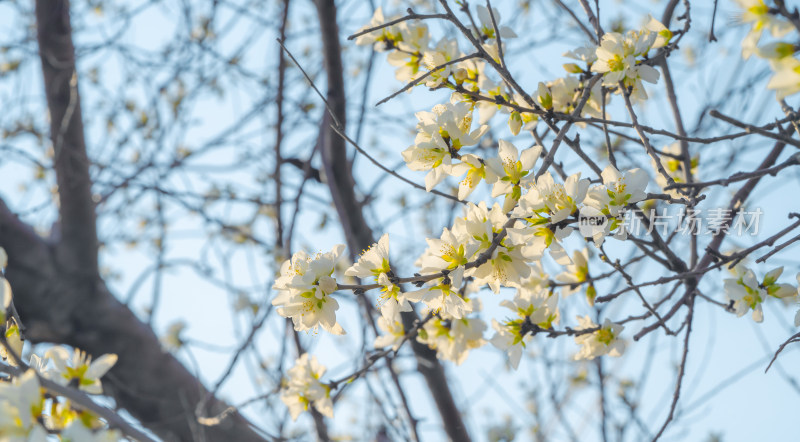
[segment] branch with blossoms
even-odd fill
[[[0,378],[0,435],[23,438],[28,441],[44,441],[52,433],[63,441],[86,440],[118,440],[123,437],[144,442],[155,442],[151,437],[135,427],[114,411],[96,403],[89,395],[99,395],[103,393],[101,379],[117,361],[117,354],[106,354],[92,361],[92,357],[75,348],[72,354],[63,347],[52,347],[42,357],[32,353],[29,365],[21,359],[25,341],[24,328],[13,304],[13,291],[3,272],[7,264],[7,256],[4,249],[0,247],[0,322],[2,329],[0,336],[0,355],[5,362],[0,364],[0,372],[7,376]]]
[[[672,401],[654,439],[661,437],[673,420],[683,384],[696,305],[701,301],[762,323],[764,303],[797,298],[798,286],[781,281],[782,266],[761,273],[740,263],[759,248],[770,247],[800,225],[796,221],[756,245],[725,254],[719,252],[746,200],[761,180],[799,163],[797,153],[778,163],[786,146],[800,144],[783,125],[798,123],[793,110],[785,104],[787,118],[765,125],[748,124],[713,110],[707,114],[744,131],[705,137],[690,136],[685,128],[667,62],[691,27],[690,3],[684,0],[683,29],[668,29],[677,1],[669,2],[663,23],[648,15],[643,27],[625,32],[604,32],[588,1],[580,2],[598,40],[564,54],[576,62],[565,64],[566,77],[539,82],[534,92],[523,88],[506,65],[507,43],[517,37],[490,2],[472,11],[467,2],[459,2],[462,21],[446,0],[439,0],[443,13],[420,15],[409,9],[408,15],[387,18],[379,8],[368,25],[349,38],[385,53],[404,87],[380,101],[380,105],[418,86],[451,91],[450,100],[418,113],[414,143],[400,154],[410,171],[425,172],[425,191],[432,192],[443,183],[458,177],[458,186],[449,197],[463,202],[463,212],[436,238],[426,238],[427,248],[414,264],[418,271],[411,276],[398,276],[389,254],[389,234],[384,235],[342,272],[339,268],[345,245],[314,255],[299,251],[283,263],[273,286],[278,295],[271,301],[279,315],[291,319],[296,331],[326,331],[340,336],[347,333],[337,319],[337,291],[350,291],[361,300],[374,290],[380,306],[373,351],[354,372],[327,383],[320,380],[326,369],[304,353],[293,368],[283,392],[294,419],[311,406],[329,417],[334,412],[330,392],[369,373],[379,359],[395,355],[408,342],[424,343],[441,359],[463,364],[472,350],[490,343],[505,353],[510,366],[517,370],[527,346],[538,334],[551,338],[572,337],[578,347],[574,360],[623,356],[626,345],[621,333],[636,326],[635,341],[660,328],[669,336],[686,333]],[[755,170],[703,181],[699,155],[693,156],[689,143],[708,144],[737,139],[754,134],[778,140]],[[690,229],[689,250],[678,249],[678,232],[659,234],[653,215],[659,204],[686,212],[687,224],[700,220],[695,211],[714,189],[745,181],[727,204],[727,218],[717,220],[701,258],[701,232]],[[646,86],[663,79],[677,129],[671,131],[642,124],[636,109],[650,98]],[[619,169],[609,127],[635,143],[638,151],[625,154],[650,161],[652,176],[643,168]],[[522,150],[510,139],[489,140],[492,148],[479,147],[491,132],[489,122],[501,113],[513,138],[530,132],[536,143]],[[480,315],[484,288],[499,296],[508,317],[491,319],[492,337],[483,337],[489,326]],[[774,11],[749,8],[744,20],[780,33],[787,23]],[[623,305],[622,295],[633,291],[643,310],[616,321],[607,316],[601,304]],[[595,158],[581,144],[582,129],[602,129],[609,159]],[[726,294],[723,302],[705,294],[700,282],[714,271],[727,266],[734,276],[719,280]],[[589,179],[557,162],[563,141],[598,178]],[[430,42],[430,19],[455,27],[459,36]],[[640,261],[669,274],[644,281],[628,267]],[[628,243],[638,255],[624,262],[610,257],[608,245]],[[607,117],[607,105],[620,94],[628,122]],[[561,310],[566,305],[593,312],[563,326]],[[779,74],[770,84],[780,99],[796,91],[783,83],[789,74]],[[346,135],[334,116],[334,131],[381,168],[388,170]],[[409,328],[400,315],[419,309],[427,316]],[[647,228],[645,236],[628,230],[626,213]],[[671,284],[671,291],[655,300],[646,289]],[[613,270],[604,273],[596,270],[595,254]],[[666,136],[674,144],[656,147],[653,136]],[[797,241],[791,238],[773,249],[775,254]],[[569,251],[574,241],[583,241],[585,249]],[[534,130],[540,121],[546,126],[544,138]],[[554,278],[544,271],[551,267],[561,270]],[[646,191],[654,180],[661,193]],[[464,40],[471,46],[467,52],[459,48]],[[370,282],[345,283],[347,277]],[[566,299],[579,290],[584,297]],[[625,286],[615,290],[612,278]],[[602,364],[597,367],[602,386]]]

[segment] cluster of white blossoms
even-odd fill
[[[317,330],[320,325],[325,330],[333,334],[345,334],[344,330],[336,321],[335,313],[338,308],[338,303],[330,294],[337,290],[337,282],[333,277],[334,267],[345,246],[337,245],[328,253],[321,253],[312,257],[301,251],[295,253],[291,259],[284,262],[280,270],[280,276],[275,282],[273,287],[278,293],[272,304],[280,307],[276,310],[282,317],[292,318],[296,331]]]
[[[641,81],[655,83],[659,77],[658,71],[647,63],[649,51],[667,46],[673,33],[651,16],[644,29],[623,34],[606,33],[598,47],[587,46],[563,54],[585,64],[569,63],[563,66],[569,75],[547,82],[540,82],[536,93],[528,98],[487,75],[487,61],[469,57],[459,49],[457,41],[445,37],[434,44],[430,41],[427,26],[422,20],[406,20],[363,34],[356,38],[357,45],[371,45],[378,51],[390,51],[387,62],[397,67],[396,78],[405,83],[416,81],[430,88],[447,88],[452,90],[451,104],[464,103],[479,110],[481,127],[500,110],[508,114],[508,126],[515,137],[522,129],[529,130],[535,126],[540,114],[549,112],[572,113],[583,100],[581,114],[594,117],[602,116],[602,83],[595,81],[584,100],[583,96],[593,72],[603,75],[603,85],[617,90],[620,80],[630,89],[633,100],[645,100],[647,96]],[[413,170],[432,170],[425,182],[429,190],[448,172],[451,157],[458,158],[458,149],[472,144],[444,146],[429,135],[417,138],[415,145],[404,153],[407,163],[414,162],[410,157],[428,165],[415,164]],[[517,37],[513,30],[502,24],[499,10],[477,6],[478,23],[472,34],[495,62],[500,63],[499,41],[506,41]],[[384,17],[382,8],[377,8],[369,24],[362,28],[361,32],[401,18],[401,16]],[[432,119],[430,114],[441,115],[444,108],[437,107],[430,113],[419,113],[418,117],[423,125]],[[461,174],[471,169],[465,165],[479,166],[474,159],[462,159],[463,167],[457,171]],[[458,194],[462,200],[472,187],[468,186]],[[446,168],[439,170],[429,164],[443,162]],[[472,135],[469,131],[470,119],[460,132]],[[480,176],[481,171],[476,171],[464,181]]]
[[[754,55],[768,60],[770,67],[774,73],[767,86],[767,87],[776,91],[776,99],[781,100],[790,95],[800,92],[800,59],[796,56],[800,47],[797,42],[797,32],[793,33],[794,37],[793,42],[782,40],[787,35],[797,30],[791,22],[781,16],[765,4],[763,0],[735,0],[743,10],[740,18],[742,22],[751,24],[751,29],[742,43],[742,58],[747,59]],[[765,30],[772,35],[773,41],[760,45]]]
[[[487,286],[497,294],[502,286],[519,290],[512,303],[506,304],[520,317],[503,323],[495,322],[496,336],[490,341],[510,353],[514,366],[518,346],[533,328],[522,324],[533,324],[543,329],[550,328],[558,316],[558,296],[545,286],[536,287],[528,279],[542,280],[539,262],[547,250],[555,262],[568,267],[562,278],[575,283],[567,292],[576,292],[586,279],[586,261],[574,263],[561,243],[576,230],[570,225],[587,207],[608,220],[588,237],[598,245],[610,234],[623,238],[616,224],[623,208],[644,199],[648,175],[638,168],[622,174],[610,165],[602,174],[604,182],[593,186],[579,172],[560,184],[548,171],[535,181],[533,171],[543,148],[534,146],[521,151],[509,141],[499,140],[496,156],[485,160],[473,154],[458,154],[462,148],[475,145],[487,128],[472,129],[473,106],[462,101],[435,106],[433,112],[419,112],[416,144],[402,153],[410,170],[427,171],[426,185],[430,190],[446,176],[467,174],[459,188],[459,197],[465,199],[482,180],[492,186],[492,197],[503,198],[503,204],[496,203],[490,208],[483,202],[466,204],[463,216],[457,218],[450,228],[444,228],[440,238],[427,238],[428,248],[416,262],[422,274],[437,275],[415,290],[403,292],[390,267],[388,234],[364,252],[356,263],[344,272],[346,276],[370,279],[380,287],[379,303],[382,316],[377,323],[384,334],[376,338],[376,347],[399,347],[408,337],[399,313],[412,310],[412,304],[421,304],[436,316],[419,330],[416,339],[436,350],[440,358],[461,363],[468,351],[487,342],[482,336],[487,324],[477,317],[480,303],[466,296],[466,288]],[[292,318],[297,331],[316,329],[318,325],[337,334],[345,333],[334,317],[339,304],[331,295],[338,288],[333,271],[344,246],[336,246],[332,251],[312,257],[301,251],[284,263],[273,287],[278,293],[273,302],[282,316]],[[595,295],[590,283],[586,296],[591,304]]]
[[[541,81],[533,94],[521,94],[486,74],[500,56],[498,41],[515,37],[515,33],[500,23],[500,13],[479,7],[473,36],[490,57],[454,61],[464,56],[455,40],[445,38],[433,44],[422,20],[405,20],[359,36],[355,43],[390,52],[389,59],[399,80],[452,91],[448,102],[436,105],[428,112],[418,112],[415,142],[401,153],[409,170],[425,173],[425,187],[429,192],[449,178],[458,178],[457,199],[466,201],[482,183],[490,193],[492,201],[465,202],[463,212],[435,238],[426,238],[427,247],[414,264],[418,271],[414,277],[399,278],[392,269],[388,234],[370,247],[341,276],[361,279],[357,285],[343,285],[334,272],[344,246],[335,246],[332,251],[311,256],[301,251],[283,264],[273,288],[278,292],[273,302],[282,316],[291,318],[297,331],[322,328],[335,334],[345,333],[335,318],[338,304],[332,296],[338,290],[351,290],[359,297],[376,288],[380,315],[373,347],[398,352],[407,341],[415,340],[435,350],[438,358],[461,364],[472,350],[490,343],[507,354],[509,365],[517,369],[526,346],[538,334],[574,337],[576,359],[623,355],[623,325],[603,316],[578,315],[576,323],[561,325],[560,303],[577,291],[586,296],[572,298],[570,309],[599,312],[593,309],[598,289],[590,271],[591,259],[608,238],[627,241],[624,214],[648,199],[647,187],[652,177],[643,169],[619,170],[609,163],[594,182],[580,173],[555,175],[535,168],[544,148],[532,143],[521,149],[509,139],[501,139],[493,146],[480,143],[497,111],[506,113],[512,136],[533,127],[540,118],[551,121],[581,108],[581,115],[602,116],[603,94],[628,92],[637,101],[648,99],[642,82],[656,83],[660,74],[650,65],[658,50],[671,44],[673,33],[650,16],[642,30],[604,34],[599,46],[580,47],[564,55],[576,61],[563,66],[569,75],[552,81]],[[290,372],[281,395],[294,417],[312,405],[324,414],[332,413],[330,385],[319,382],[325,368],[304,354]],[[761,320],[761,304],[768,296],[793,300],[798,288],[777,282],[779,268],[758,283],[749,269],[725,282],[725,290],[739,316],[752,309],[756,320]],[[697,175],[697,157],[686,162],[678,144],[664,148],[659,161],[670,178],[680,184]],[[482,300],[474,294],[485,288],[497,295],[508,316],[491,319],[491,336],[486,336],[488,322],[482,318]],[[389,22],[379,8],[366,30]],[[402,313],[420,310],[424,318],[414,322]],[[554,278],[544,272],[546,264],[561,268]],[[662,189],[668,185],[667,178],[656,173],[655,181]],[[683,193],[669,189],[666,194],[683,198]],[[473,120],[476,109],[479,113],[477,125]],[[568,251],[575,242],[583,245]]]
[[[385,51],[394,49],[387,59],[390,64],[397,67],[396,78],[400,81],[409,81],[420,75],[420,68],[424,54],[429,48],[429,35],[427,26],[421,22],[404,21],[358,37],[355,42],[358,45],[372,45],[376,51]],[[363,29],[379,26],[398,17],[385,18],[382,10],[379,6],[375,11],[371,21]]]
[[[430,191],[446,177],[453,173],[464,173],[464,165],[454,170],[452,161],[454,156],[460,156],[458,152],[464,147],[476,145],[483,134],[488,130],[488,126],[484,125],[475,130],[471,130],[473,111],[472,106],[464,102],[453,104],[449,103],[435,106],[431,112],[418,112],[416,116],[418,120],[415,144],[401,153],[406,163],[411,170],[420,171],[428,171],[425,181],[426,185],[426,190]],[[480,161],[464,162],[478,171],[467,174],[466,182],[459,194],[462,199],[469,195],[482,179],[494,181],[494,177],[486,174],[486,169]]]
[[[649,20],[644,28],[638,31],[629,31],[624,34],[612,32],[603,35],[600,46],[595,49],[595,61],[590,58],[585,61],[591,65],[591,71],[603,74],[603,85],[615,88],[621,81],[626,88],[630,89],[631,97],[640,100],[647,100],[647,95],[641,81],[656,83],[659,78],[658,71],[645,62],[650,50],[662,48],[668,44],[672,36],[671,32],[662,24],[650,16]]]
[[[428,73],[423,83],[429,87],[438,87],[447,82],[452,76],[463,78],[466,74],[465,66],[460,64],[444,65],[465,55],[461,53],[455,40],[443,38],[434,44],[430,40],[427,25],[421,21],[406,20],[359,36],[354,43],[358,45],[372,45],[376,51],[385,51],[392,50],[388,57],[388,63],[397,67],[396,78],[402,82],[412,81]],[[517,37],[513,30],[507,26],[500,25],[500,12],[494,7],[491,14],[487,8],[478,5],[477,9],[480,25],[472,34],[482,42],[482,47],[495,61],[499,61],[498,35],[501,39],[509,39]],[[360,32],[402,18],[399,16],[385,17],[382,8],[378,7],[375,11],[371,21],[362,28]],[[492,20],[492,13],[498,26],[499,36],[495,29]]]
[[[55,437],[62,441],[108,442],[122,440],[122,435],[116,430],[110,430],[99,417],[72,402],[68,397],[62,397],[41,387],[40,377],[68,387],[78,389],[90,394],[103,394],[101,379],[117,361],[117,356],[113,354],[104,355],[94,361],[85,353],[75,349],[71,358],[69,351],[62,347],[53,347],[46,352],[44,358],[32,353],[26,370],[19,366],[24,343],[16,319],[12,316],[5,322],[12,299],[11,288],[2,272],[7,264],[7,253],[0,247],[0,297],[2,304],[0,315],[4,320],[6,343],[0,346],[5,363],[18,369],[19,374],[0,378],[0,441],[45,442]]]
[[[499,63],[500,61],[498,40],[502,39],[509,39],[516,38],[517,34],[509,27],[500,24],[501,20],[500,13],[497,8],[492,8],[491,13],[489,8],[479,5],[476,8],[480,24],[478,31],[473,31],[473,35],[482,42],[483,49],[491,56],[493,60]]]
[[[770,297],[789,301],[798,299],[798,287],[785,283],[776,283],[783,271],[783,267],[776,268],[766,273],[760,283],[753,271],[745,266],[740,264],[733,268],[734,278],[724,279],[724,285],[725,293],[735,313],[740,317],[752,310],[752,319],[756,322],[762,322],[764,318],[762,304]],[[795,325],[800,327],[800,311],[795,318]],[[800,273],[797,273],[797,281],[800,286]]]
[[[294,421],[300,414],[311,406],[323,415],[333,418],[333,404],[330,394],[331,388],[320,381],[326,370],[317,360],[314,356],[305,353],[296,360],[294,366],[288,370],[288,378],[283,380],[280,397],[289,410]]]
[[[381,285],[380,305],[383,317],[389,320],[397,318],[399,313],[413,310],[405,295],[401,292],[400,287],[393,282],[394,275],[391,268],[389,258],[389,234],[384,234],[377,243],[362,253],[361,257],[358,262],[345,271],[345,276],[349,276],[361,278],[368,278],[372,277],[375,282]]]
[[[417,340],[427,345],[432,349],[436,350],[438,359],[449,360],[457,364],[461,364],[467,359],[470,349],[481,347],[485,344],[483,333],[486,328],[485,322],[477,317],[456,319],[444,319],[440,316],[425,323],[423,327],[419,330]]]
[[[463,216],[456,218],[451,228],[444,228],[440,237],[426,239],[428,246],[415,263],[422,275],[430,275],[413,291],[404,291],[391,269],[389,236],[385,235],[344,272],[345,276],[361,278],[380,287],[379,302],[381,314],[377,325],[383,333],[374,340],[376,348],[391,347],[396,350],[408,339],[401,315],[417,304],[435,316],[418,329],[415,339],[436,350],[441,359],[462,363],[469,350],[490,342],[509,353],[512,365],[517,366],[525,337],[538,329],[547,330],[559,322],[558,293],[553,290],[540,264],[545,251],[566,270],[556,277],[566,296],[586,286],[587,305],[592,306],[596,291],[589,278],[588,250],[574,252],[571,258],[560,242],[577,231],[567,224],[577,222],[579,213],[588,207],[613,222],[625,206],[644,200],[647,175],[639,169],[621,173],[609,165],[603,173],[604,183],[593,186],[578,174],[568,177],[565,183],[558,183],[548,172],[533,182],[532,169],[540,148],[535,147],[519,153],[511,143],[504,143],[505,159],[487,163],[487,168],[498,169],[495,175],[508,179],[496,179],[497,195],[512,201],[510,210],[496,203],[489,209],[484,202],[465,204]],[[311,330],[321,324],[326,330],[344,333],[335,316],[337,303],[331,296],[339,287],[334,274],[335,263],[345,246],[336,246],[332,251],[312,257],[301,251],[282,265],[281,274],[273,287],[279,292],[273,301],[280,314],[293,320],[296,330]],[[467,295],[485,286],[497,294],[503,286],[517,290],[513,301],[504,300],[502,304],[517,316],[504,322],[492,321],[496,335],[489,340],[483,338],[486,322],[479,318],[480,301]],[[585,239],[599,242],[616,228],[609,224]],[[619,350],[609,344],[607,354],[616,354]]]
[[[579,102],[580,102],[583,89],[587,85],[575,76],[567,76],[545,83],[541,81],[538,85],[535,97],[538,104],[545,110],[567,114],[572,113]],[[600,118],[602,115],[601,94],[602,94],[600,82],[593,84],[590,94],[582,111],[583,115]],[[515,127],[512,127],[512,132],[518,132]]]
[[[558,294],[549,291],[540,286],[528,284],[519,289],[513,300],[503,300],[500,305],[507,308],[513,313],[513,319],[507,319],[501,322],[493,319],[492,326],[496,332],[490,342],[497,348],[506,352],[511,366],[517,370],[527,340],[531,340],[533,328],[550,329],[559,322],[558,299]]]
[[[533,167],[542,150],[539,145],[521,151],[512,142],[500,139],[496,157],[484,158],[467,148],[475,146],[488,129],[487,123],[499,109],[509,114],[509,125],[513,135],[517,135],[522,128],[531,129],[539,118],[539,114],[548,112],[571,113],[581,104],[582,115],[602,117],[602,84],[620,92],[618,86],[621,81],[630,90],[632,98],[642,100],[647,98],[641,81],[655,82],[660,74],[646,60],[650,51],[667,46],[673,34],[651,16],[643,29],[622,34],[606,33],[599,47],[583,47],[564,54],[584,63],[584,68],[573,62],[564,66],[571,75],[548,82],[540,82],[530,102],[515,92],[503,89],[503,83],[492,80],[486,73],[487,64],[482,60],[468,59],[431,72],[426,78],[426,85],[435,88],[445,87],[454,90],[448,103],[438,104],[429,112],[417,112],[417,134],[413,145],[401,153],[410,170],[427,172],[425,179],[426,190],[430,191],[449,176],[460,177],[457,197],[463,201],[483,182],[493,185],[492,197],[504,196],[504,211],[511,210],[520,199],[523,190],[533,179]],[[393,48],[399,53],[409,52],[398,48],[412,28],[426,25],[413,21],[403,21],[397,24],[359,36],[358,44],[375,44],[382,48]],[[438,60],[431,69],[460,57],[455,41],[448,41],[427,52],[423,51],[423,59]],[[379,9],[368,27],[378,26],[384,19]],[[603,82],[595,81],[586,92],[593,72],[602,74]],[[473,123],[473,113],[476,108],[480,112],[477,128]],[[494,34],[483,30],[485,39],[491,39]],[[481,17],[488,14],[488,10],[481,13]]]
[[[57,433],[61,441],[115,441],[123,439],[117,430],[109,430],[97,416],[79,406],[74,406],[69,398],[55,396],[52,391],[46,394],[39,381],[41,377],[93,394],[102,394],[100,379],[116,361],[116,355],[105,355],[94,362],[83,353],[76,350],[71,362],[61,358],[69,353],[61,347],[55,347],[48,352],[44,359],[32,354],[28,370],[19,375],[0,383],[0,436],[8,438],[2,440],[37,441],[47,441],[49,434]],[[56,368],[48,368],[51,356]]]

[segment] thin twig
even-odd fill
[[[800,147],[800,141],[787,137],[781,134],[776,134],[750,124],[744,123],[734,118],[725,115],[716,110],[710,110],[709,115],[713,117],[726,122],[737,127],[744,129],[748,133],[754,133],[777,140],[796,147]]]
[[[689,311],[686,320],[686,332],[684,340],[684,346],[675,389],[667,418],[653,439],[653,442],[656,442],[662,435],[673,418],[674,414],[680,395],[683,379],[685,375],[692,326],[694,311],[694,297],[692,296],[689,302]]]
[[[446,14],[417,14],[410,8],[407,9],[408,15],[389,21],[379,25],[361,30],[347,37],[348,40],[352,40],[360,36],[406,21],[413,20],[435,19],[437,18],[446,19],[448,18]]]
[[[796,342],[800,342],[800,332],[798,332],[783,343],[778,349],[769,363],[765,370],[766,374],[770,368],[776,360],[778,356],[784,349],[788,344]]]
[[[714,4],[710,29],[708,39],[709,42],[716,42],[717,40],[714,30],[715,30],[715,26],[716,16],[717,12],[718,0],[714,0]]]

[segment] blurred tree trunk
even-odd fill
[[[20,312],[27,337],[35,342],[48,342],[75,346],[96,357],[106,353],[116,353],[120,359],[103,380],[104,387],[117,403],[158,436],[169,441],[264,441],[238,412],[231,414],[216,426],[200,426],[196,415],[213,416],[228,408],[223,402],[210,397],[200,411],[195,409],[206,399],[207,391],[193,375],[170,354],[164,351],[153,331],[112,295],[99,275],[95,204],[92,198],[92,184],[83,127],[70,19],[70,4],[68,0],[37,0],[36,7],[38,38],[44,83],[51,123],[51,138],[55,154],[55,169],[59,191],[59,223],[51,240],[45,240],[23,223],[0,200],[0,245],[7,250],[9,257],[7,276],[15,291],[15,303]]]

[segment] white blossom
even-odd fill
[[[460,319],[472,311],[471,305],[462,296],[459,292],[462,286],[464,271],[464,267],[458,267],[453,270],[443,277],[435,279],[428,283],[431,285],[406,294],[407,299],[416,302],[424,302],[431,311],[440,315]]]
[[[533,334],[530,329],[534,326],[544,329],[551,329],[553,324],[557,324],[559,319],[558,302],[558,296],[543,290],[534,293],[526,290],[519,290],[513,301],[505,300],[500,304],[512,311],[514,315],[513,319],[500,322],[493,320],[493,327],[496,332],[490,342],[497,348],[506,352],[509,358],[509,362],[512,367],[517,370],[523,349]]]
[[[393,43],[397,50],[392,51],[387,57],[387,62],[396,67],[395,76],[397,80],[406,83],[411,82],[423,74],[420,69],[422,62],[423,53],[428,50],[430,36],[426,23],[419,21],[405,21],[396,25],[399,30],[399,40],[395,39]]]
[[[760,283],[751,269],[739,265],[734,270],[736,278],[724,279],[724,287],[727,298],[732,301],[735,313],[740,317],[752,309],[752,319],[756,322],[763,322],[763,311],[762,304],[770,296],[781,299],[796,296],[797,288],[789,284],[778,284],[777,280],[782,273],[783,267],[776,268],[766,274]]]
[[[34,370],[29,370],[8,383],[0,383],[0,440],[12,442],[47,442],[47,432],[38,422],[42,415],[44,404],[42,393],[37,375]]]
[[[457,223],[452,230],[444,228],[442,234],[439,239],[433,238],[426,238],[428,247],[422,256],[416,261],[415,265],[421,268],[422,273],[433,273],[443,270],[452,270],[465,265],[471,260],[480,247],[480,243],[470,240],[464,229],[459,229]]]
[[[458,49],[457,41],[446,38],[442,38],[433,49],[429,49],[423,54],[422,63],[430,73],[424,80],[425,85],[430,88],[435,88],[440,86],[447,81],[454,69],[454,64],[441,67],[449,62],[463,56]]]
[[[586,197],[589,186],[589,179],[580,179],[581,173],[570,175],[563,184],[555,182],[550,172],[545,172],[531,186],[529,190],[520,200],[519,207],[514,210],[513,215],[517,217],[528,218],[532,222],[538,222],[540,218],[535,219],[530,215],[535,214],[548,216],[548,223],[557,223],[576,213],[578,206]]]
[[[7,364],[14,366],[18,366],[17,358],[21,358],[24,345],[24,341],[18,324],[15,318],[11,317],[6,323],[5,330],[6,346],[0,345],[0,356]],[[9,350],[18,357],[16,358],[9,354]]]
[[[603,74],[603,85],[611,87],[618,86],[618,82],[623,82],[625,87],[631,88],[631,98],[643,100],[647,98],[642,82],[656,83],[660,75],[656,69],[641,61],[636,58],[645,56],[653,46],[660,35],[645,29],[640,32],[630,31],[625,34],[611,32],[604,34],[600,46],[596,49],[597,61],[592,65],[591,70]]]
[[[522,187],[527,186],[533,179],[533,168],[542,150],[542,146],[537,145],[519,152],[516,146],[506,140],[500,140],[498,149],[499,157],[487,159],[486,164],[499,177],[493,186],[492,197],[505,196],[503,207],[504,212],[510,211],[520,199]]]
[[[295,365],[287,372],[288,378],[284,380],[283,388],[281,390],[281,400],[289,409],[292,419],[296,420],[302,412],[307,410],[312,404],[316,410],[328,417],[333,417],[333,403],[330,397],[330,388],[325,384],[321,383],[320,378],[324,375],[326,368],[320,364],[314,356],[305,353],[295,361]]]
[[[605,318],[603,325],[597,330],[591,333],[580,334],[574,338],[577,345],[581,345],[581,349],[574,357],[575,360],[586,359],[590,360],[602,355],[606,355],[617,357],[621,356],[624,351],[625,346],[624,341],[619,339],[619,334],[625,328],[620,324],[616,324]],[[578,316],[579,326],[576,330],[584,330],[598,327],[588,316],[582,317]]]
[[[673,35],[671,31],[667,28],[659,21],[654,18],[650,15],[648,15],[648,20],[644,28],[648,31],[657,34],[654,43],[652,44],[652,48],[655,49],[661,48],[667,45],[670,41]]]
[[[389,234],[384,234],[379,241],[363,252],[356,263],[345,271],[345,275],[362,278],[371,278],[382,286],[379,304],[382,314],[387,318],[393,318],[400,312],[412,311],[411,306],[398,286],[391,281],[390,275],[393,275],[389,260]]]
[[[481,181],[491,184],[495,182],[498,178],[491,168],[487,168],[478,156],[471,154],[466,154],[461,156],[460,163],[452,165],[450,173],[454,176],[465,175],[464,179],[460,181],[459,188],[457,196],[459,200],[463,200],[473,192]]]
[[[589,254],[589,250],[585,248],[581,251],[577,250],[573,252],[572,264],[567,265],[566,271],[556,276],[556,280],[564,283],[573,284],[564,287],[562,292],[565,296],[573,293],[581,289],[581,284],[587,281],[589,274],[588,266]],[[587,297],[592,305],[595,293],[592,283],[587,286]]]
[[[602,171],[603,184],[590,188],[584,204],[594,207],[605,215],[616,216],[628,205],[644,200],[647,196],[645,191],[649,178],[645,171],[637,168],[621,174],[613,165],[609,165]]]
[[[438,358],[451,361],[459,365],[465,361],[468,356],[470,350],[484,345],[483,332],[486,328],[485,322],[478,318],[451,318],[445,319],[436,317],[426,322],[417,335],[417,340],[427,345],[432,349],[436,350]]]
[[[47,373],[47,377],[64,385],[71,385],[90,394],[102,394],[103,390],[100,378],[106,374],[116,363],[118,359],[117,354],[104,354],[93,361],[91,356],[77,348],[73,350],[71,357],[69,351],[62,347],[54,347],[46,351],[45,356],[53,361],[55,369]]]
[[[751,33],[761,34],[763,30],[769,30],[774,37],[781,37],[791,32],[794,28],[791,23],[776,15],[770,12],[770,8],[765,4],[764,0],[735,0],[743,10],[739,20],[744,23],[752,23],[752,28]]]
[[[767,88],[772,89],[776,91],[776,98],[780,100],[786,97],[800,92],[800,60],[792,57],[788,57],[774,63],[774,67],[775,73],[767,85]]]
[[[452,162],[452,152],[458,152],[462,147],[475,145],[483,134],[488,130],[488,126],[484,125],[472,132],[472,109],[470,105],[462,102],[454,104],[448,103],[435,106],[431,112],[417,112],[416,116],[418,120],[415,144],[401,153],[408,168],[417,171],[430,171],[426,177],[426,190],[430,191],[449,174]]]
[[[549,226],[544,223],[531,223],[526,225],[523,221],[517,221],[513,227],[507,229],[508,238],[516,244],[521,244],[520,252],[527,260],[537,260],[541,258],[545,250],[548,250],[551,257],[559,264],[565,265],[570,262],[569,257],[562,245],[561,241],[568,237],[573,231],[572,227]]]
[[[388,318],[385,316],[378,318],[377,322],[378,328],[384,332],[384,333],[376,337],[374,343],[375,348],[392,347],[393,351],[397,351],[404,341],[406,332],[398,314],[398,316],[394,318]]]
[[[490,15],[489,9],[481,5],[477,5],[477,13],[480,23],[479,29],[482,34],[491,39],[496,38],[495,25],[494,27],[495,22],[499,31],[500,37],[505,39],[510,38],[516,38],[517,36],[515,32],[510,27],[500,24],[501,20],[500,12],[497,8],[493,8]],[[492,15],[494,18],[494,24],[492,20]]]
[[[487,52],[495,61],[499,62],[498,36],[495,30],[494,24],[496,23],[500,39],[509,39],[517,37],[516,33],[509,27],[500,24],[500,13],[496,8],[492,8],[491,16],[488,8],[478,5],[477,8],[477,13],[480,23],[479,30],[480,34],[478,37],[484,41],[482,45]],[[494,16],[494,23],[492,21],[492,15]]]
[[[522,245],[515,244],[510,238],[506,237],[501,240],[493,250],[486,262],[476,268],[470,270],[467,275],[475,278],[478,284],[488,284],[494,293],[498,293],[500,286],[518,286],[523,278],[527,278],[530,273],[530,269],[522,253]],[[456,219],[454,229],[460,232],[465,232],[470,241],[478,242],[479,247],[475,254],[481,254],[489,250],[492,246],[496,236],[502,232],[508,219],[507,215],[499,205],[495,203],[491,210],[487,210],[485,202],[481,202],[477,205],[468,203],[465,210],[465,217]]]
[[[454,75],[456,83],[468,91],[491,97],[498,97],[506,100],[508,95],[503,92],[503,83],[494,80],[487,75],[486,70],[486,64],[483,60],[470,59],[459,63]],[[469,95],[458,92],[453,92],[450,99],[451,103],[464,102],[470,104],[477,108],[479,113],[479,124],[484,125],[495,115],[498,110],[503,108],[503,105],[484,100],[476,100]]]
[[[397,24],[364,34],[356,38],[355,44],[360,45],[372,45],[376,51],[384,51],[391,47],[397,42],[402,40],[401,27]],[[378,7],[375,11],[369,23],[361,28],[358,32],[371,28],[379,26],[389,21],[396,19],[398,17],[391,17],[387,20],[384,16],[382,8]]]
[[[294,254],[291,260],[285,261],[281,267],[281,275],[272,287],[279,292],[271,303],[278,307],[277,311],[282,317],[291,318],[297,331],[310,330],[316,330],[321,325],[323,329],[333,334],[342,335],[346,333],[337,322],[335,313],[338,308],[338,303],[330,294],[337,290],[338,285],[333,277],[334,268],[345,246],[337,245],[329,252],[311,257],[304,252],[300,251]]]

